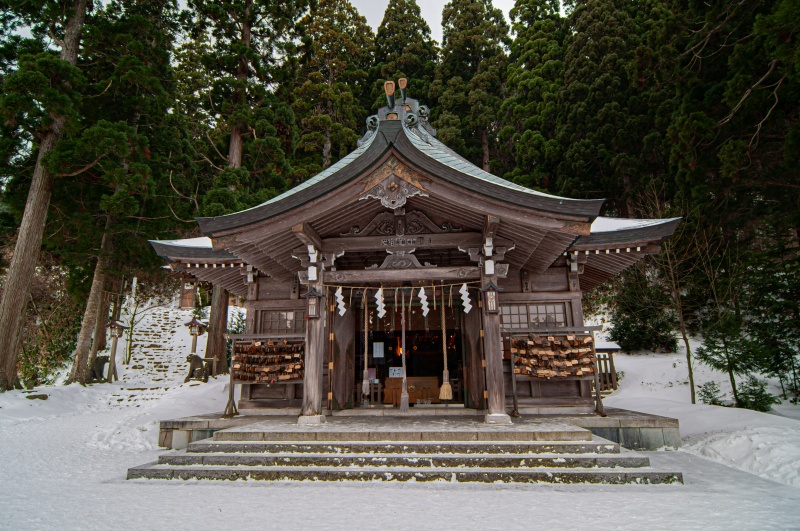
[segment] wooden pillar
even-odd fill
[[[324,422],[324,417],[322,409],[322,401],[324,389],[323,370],[324,354],[328,344],[325,335],[325,325],[328,313],[328,301],[323,299],[318,302],[320,318],[311,319],[307,321],[303,399],[301,414],[298,421],[299,424],[320,424]],[[308,284],[309,289],[315,289],[320,293],[325,294],[325,288],[321,280],[310,282]]]
[[[484,329],[484,347],[486,366],[487,408],[486,423],[493,424],[511,424],[511,419],[505,409],[505,395],[503,371],[503,358],[500,313],[488,313],[483,300],[481,300],[481,307]],[[492,281],[496,283],[495,277],[486,275],[482,278],[486,282]]]

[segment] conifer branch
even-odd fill
[[[737,104],[727,116],[718,122],[718,125],[723,125],[729,122],[742,106],[744,102],[751,94],[753,90],[763,83],[768,76],[775,70],[777,64],[777,60],[773,60],[770,64],[768,71],[757,82],[747,89]],[[782,82],[783,78],[778,83]]]
[[[785,75],[776,83],[772,94],[775,100],[772,106],[764,118],[759,122],[757,126],[756,131],[751,139],[747,149],[752,149],[754,142],[758,143],[757,142],[758,137],[762,126],[768,119],[779,102],[779,100],[777,92],[787,75]]]

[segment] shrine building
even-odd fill
[[[274,410],[294,411],[302,424],[323,423],[325,416],[370,409],[399,413],[464,409],[484,416],[488,423],[508,423],[511,410],[536,414],[591,413],[602,404],[590,391],[597,375],[592,329],[583,323],[582,296],[652,252],[674,231],[679,219],[634,220],[599,217],[603,200],[580,200],[546,194],[520,186],[482,170],[440,142],[428,121],[429,109],[404,93],[395,101],[393,84],[388,91],[388,105],[367,120],[368,130],[352,153],[298,186],[254,208],[223,216],[197,219],[205,238],[151,242],[157,253],[187,279],[211,283],[246,299],[246,334],[233,336],[232,383],[242,386],[238,409],[246,412]]]

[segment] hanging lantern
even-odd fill
[[[484,294],[484,304],[487,313],[494,314],[499,312],[498,290],[497,285],[491,281],[486,283],[481,290]]]
[[[320,318],[321,314],[320,307],[321,303],[322,293],[318,292],[314,287],[310,287],[308,291],[304,296],[307,300],[307,315],[309,319],[316,319]]]

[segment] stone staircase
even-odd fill
[[[190,339],[183,329],[183,324],[191,319],[191,313],[184,310],[177,310],[170,305],[150,310],[135,329],[129,371],[121,378],[126,381],[133,380],[164,384],[181,381],[185,375],[188,366],[185,359],[190,351]]]
[[[548,483],[655,484],[683,482],[682,473],[652,469],[646,455],[622,449],[617,444],[593,435],[588,430],[570,425],[547,423],[514,424],[511,429],[460,420],[460,424],[429,423],[421,429],[418,422],[408,421],[414,426],[392,426],[363,431],[363,424],[346,430],[331,426],[332,422],[312,430],[280,424],[273,421],[242,426],[216,432],[212,439],[190,443],[186,450],[164,453],[157,462],[129,469],[127,479],[202,479],[249,480],[374,481]]]

